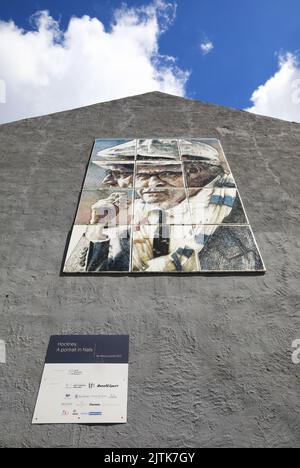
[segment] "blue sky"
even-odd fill
[[[184,94],[188,97],[242,109],[250,107],[253,92],[275,75],[279,68],[279,56],[288,53],[292,54],[295,61],[300,47],[300,0],[176,0],[177,8],[175,19],[165,32],[158,37],[159,54],[175,57],[177,66],[182,70],[191,71],[185,86]],[[60,21],[60,29],[67,30],[71,16],[81,17],[85,15],[98,18],[108,32],[116,9],[121,7],[123,2],[116,0],[79,0],[51,0],[28,0],[24,1],[14,0],[1,0],[0,9],[0,19],[4,21],[13,20],[17,26],[26,30],[32,29],[29,17],[38,10],[47,10],[54,19]],[[130,8],[151,4],[146,0],[135,0],[126,2]],[[200,43],[212,42],[214,48],[206,55],[201,52]],[[297,65],[294,60],[293,67],[298,71]]]

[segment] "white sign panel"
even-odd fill
[[[67,423],[71,424],[90,423],[98,424],[105,423],[125,423],[127,419],[128,366],[129,336],[53,336],[50,341],[40,388],[33,419],[33,424],[54,424]]]

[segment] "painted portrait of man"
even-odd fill
[[[180,139],[126,140],[95,152],[90,164],[70,243],[64,271],[68,273],[85,272],[98,272],[173,273],[177,272],[192,273],[204,271],[258,271],[264,268],[233,177],[218,140]]]

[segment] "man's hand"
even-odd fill
[[[86,231],[86,237],[91,241],[102,241],[107,239],[107,237],[103,232],[104,228],[110,225],[111,220],[115,220],[115,222],[111,224],[114,226],[118,224],[117,217],[119,216],[120,212],[127,217],[128,211],[128,207],[130,206],[131,200],[127,198],[127,194],[117,192],[113,192],[107,199],[100,200],[91,206],[91,215],[90,224]]]
[[[86,232],[86,236],[89,241],[96,242],[107,240],[107,236],[103,232],[103,230],[108,223],[117,216],[119,210],[117,206],[113,204],[110,196],[109,198],[104,200],[100,200],[91,206],[91,214],[90,226],[88,226]]]
[[[119,212],[119,205],[112,203],[117,201],[115,199],[111,200],[112,196],[108,197],[110,198],[104,200],[100,200],[91,206],[91,211],[92,213],[90,223],[92,225],[101,224],[104,226],[110,221],[115,218],[116,218]]]
[[[91,217],[90,224],[94,225],[95,224],[109,225],[112,220],[116,220],[111,224],[114,226],[118,224],[126,225],[130,224],[130,208],[132,201],[131,197],[128,193],[124,192],[113,192],[108,198],[104,200],[100,200],[91,206]]]

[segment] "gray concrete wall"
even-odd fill
[[[299,206],[300,140],[300,125],[285,122],[157,93],[144,95],[53,115],[0,126],[0,265],[1,299],[0,337],[7,342],[7,365],[0,365],[0,447],[215,447],[250,446],[257,447],[300,446],[300,367],[291,363],[291,342],[300,336],[299,312],[300,306],[299,280],[300,274]],[[96,137],[124,137],[180,136],[220,138],[238,185],[268,271],[265,276],[149,276],[60,277],[60,270],[68,234],[71,228],[92,143]],[[31,426],[31,420],[50,334],[108,334],[129,333],[131,340],[128,421],[126,425],[100,426]]]

